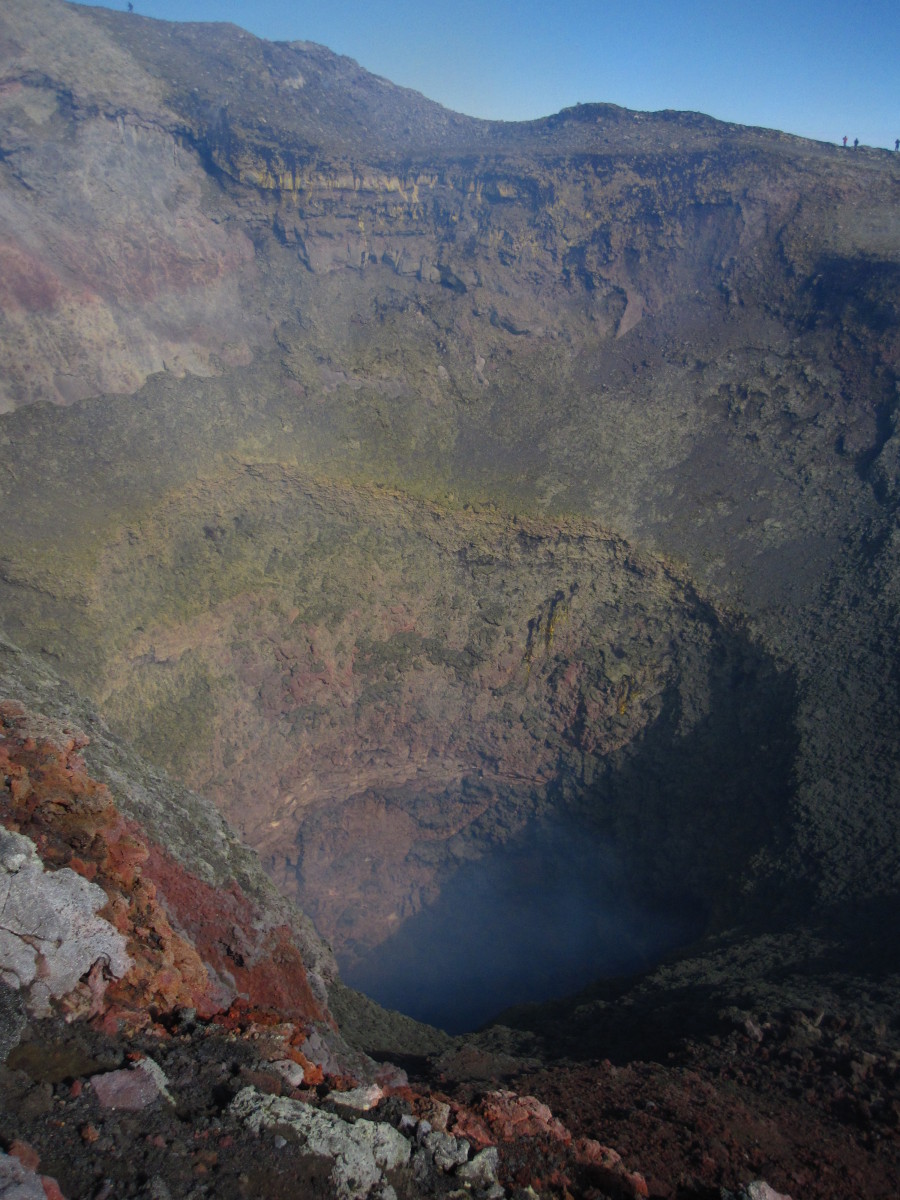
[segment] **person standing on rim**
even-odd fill
[[[844,134],[843,140],[843,144],[844,148],[846,148],[848,140],[847,136],[845,135]]]

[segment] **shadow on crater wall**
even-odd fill
[[[605,760],[588,785],[564,760],[542,811],[501,844],[488,814],[468,827],[472,850],[480,855],[446,874],[439,899],[412,917],[385,942],[341,963],[344,980],[384,1005],[452,1032],[470,1031],[486,1023],[507,1007],[562,997],[600,979],[640,972],[714,928],[768,914],[770,919],[791,900],[783,885],[775,886],[772,871],[789,835],[792,768],[796,746],[794,681],[741,636],[722,643],[701,671],[672,682],[656,721],[637,741]],[[688,715],[702,691],[706,712]],[[502,807],[515,807],[515,797],[506,796]]]
[[[668,949],[685,942],[702,928],[704,917],[698,905],[689,901],[662,909],[646,908],[628,895],[621,866],[610,846],[586,833],[565,818],[557,823],[533,822],[512,842],[459,869],[448,881],[436,902],[406,922],[395,935],[356,962],[341,964],[344,980],[384,1005],[454,1033],[477,1029],[506,1007],[528,1000],[543,1001],[573,992],[598,977],[633,972],[650,966]]]
[[[658,717],[639,737],[602,761],[588,788],[571,773],[560,775],[560,793],[574,820],[624,848],[630,878],[658,903],[665,903],[682,888],[703,899],[713,928],[784,913],[808,897],[810,878],[791,878],[782,867],[792,839],[794,772],[798,741],[795,719],[797,700],[795,679],[757,646],[741,635],[721,641],[700,672],[695,664],[667,688]],[[703,714],[696,712],[701,697]]]

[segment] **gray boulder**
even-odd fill
[[[309,1152],[333,1159],[331,1178],[339,1200],[364,1200],[374,1194],[385,1195],[383,1172],[406,1165],[410,1157],[410,1145],[400,1133],[389,1125],[361,1119],[351,1124],[335,1114],[323,1111],[301,1101],[259,1093],[251,1086],[237,1093],[230,1110],[250,1128],[258,1132],[273,1126],[292,1129]]]
[[[108,901],[103,890],[68,868],[46,873],[33,842],[23,835],[0,829],[0,980],[9,987],[22,992],[26,1007],[36,1017],[50,1014],[50,1001],[68,995],[97,964],[101,968],[90,976],[92,989],[102,993],[109,978],[122,978],[131,966],[124,937],[106,920],[95,915]]]

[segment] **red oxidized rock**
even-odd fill
[[[487,1094],[480,1103],[481,1113],[496,1139],[511,1140],[518,1137],[548,1136],[567,1145],[571,1140],[571,1135],[564,1125],[554,1117],[548,1106],[532,1096],[519,1096],[509,1091],[500,1091]]]
[[[612,1196],[622,1197],[626,1200],[637,1200],[648,1196],[649,1190],[646,1182],[641,1174],[627,1171],[620,1155],[614,1150],[602,1145],[593,1139],[581,1138],[573,1146],[576,1161],[580,1166],[588,1168],[591,1180]]]
[[[65,1003],[69,1017],[94,1017],[112,1031],[122,1021],[133,1026],[147,1024],[149,1010],[162,1013],[189,1006],[205,1017],[227,1010],[238,998],[255,1009],[280,1011],[288,1020],[308,1022],[330,1019],[311,993],[302,957],[288,926],[268,923],[234,882],[222,889],[203,883],[148,839],[140,826],[122,819],[108,790],[90,777],[77,751],[86,740],[69,732],[58,741],[32,735],[32,725],[43,731],[42,723],[13,702],[0,703],[0,767],[6,786],[0,794],[0,822],[32,838],[48,868],[68,867],[103,889],[109,901],[100,914],[125,936],[133,966],[126,976],[105,990],[105,981],[90,976]]]
[[[64,1002],[67,1016],[98,1016],[113,1031],[121,1019],[132,1025],[146,1025],[149,1007],[164,1012],[183,1003],[199,1008],[199,999],[210,992],[210,977],[194,948],[175,933],[156,897],[155,887],[142,879],[142,865],[149,856],[149,847],[142,833],[122,820],[106,787],[91,779],[75,750],[84,740],[68,736],[66,750],[46,739],[23,736],[32,720],[17,703],[0,703],[0,771],[10,782],[0,796],[0,822],[34,840],[48,869],[66,866],[103,889],[108,901],[100,914],[125,937],[133,968],[109,989],[99,973],[91,974]],[[114,1011],[117,1018],[106,1021]]]
[[[296,1064],[302,1071],[304,1085],[308,1087],[315,1086],[324,1081],[324,1074],[320,1066],[311,1062],[301,1051],[292,1046],[285,1046],[278,1049],[281,1060],[288,1060]]]
[[[10,1156],[15,1158],[26,1168],[31,1171],[36,1171],[40,1161],[39,1153],[28,1143],[18,1138],[13,1140],[9,1147],[8,1152]]]
[[[151,845],[149,858],[144,867],[144,876],[155,883],[161,899],[172,918],[193,944],[203,960],[215,970],[220,983],[230,995],[222,1008],[238,996],[253,1008],[276,1010],[291,1021],[326,1021],[327,1016],[312,994],[301,955],[287,926],[260,926],[259,914],[233,880],[227,887],[217,888],[203,883],[162,852],[158,847]]]
[[[483,1119],[468,1108],[457,1107],[455,1111],[452,1126],[454,1137],[467,1139],[477,1151],[495,1143],[496,1139],[491,1130]]]
[[[123,887],[127,888],[133,885],[140,874],[139,869],[149,856],[149,851],[146,843],[129,834],[123,822],[112,833],[107,835],[107,865],[110,872],[116,875]]]

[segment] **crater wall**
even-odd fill
[[[152,758],[213,798],[263,856],[279,886],[300,897],[349,962],[361,960],[437,900],[454,876],[509,850],[537,823],[569,823],[616,854],[621,891],[701,905],[710,929],[732,920],[780,922],[817,904],[851,908],[896,894],[900,726],[895,663],[898,628],[898,359],[896,158],[726,125],[694,114],[638,114],[599,104],[514,126],[464,119],[310,45],[270,46],[227,26],[183,27],[46,0],[13,1],[2,12],[0,229],[3,233],[0,590],[3,626],[93,696],[113,724]]]

